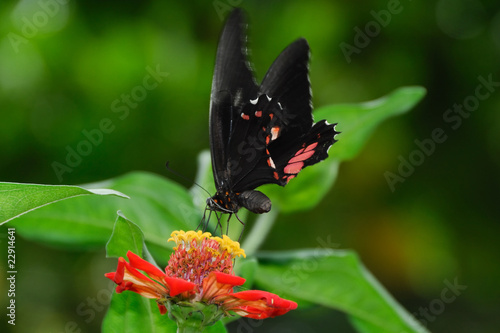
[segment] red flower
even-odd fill
[[[171,240],[177,244],[166,268],[165,273],[155,266],[129,251],[127,255],[129,263],[123,258],[119,258],[117,271],[104,274],[117,284],[116,290],[117,294],[127,290],[135,292],[147,298],[156,299],[161,313],[165,314],[170,309],[170,315],[176,317],[172,312],[179,313],[179,307],[191,306],[198,310],[202,307],[214,305],[213,319],[208,325],[213,324],[223,316],[228,316],[232,312],[249,318],[260,319],[282,315],[298,307],[295,302],[283,299],[276,295],[265,291],[252,290],[233,292],[234,286],[241,286],[246,280],[233,274],[233,259],[238,256],[245,256],[244,251],[239,247],[239,243],[231,240],[226,236],[220,237],[211,237],[210,233],[195,232],[173,231]],[[205,317],[208,312],[203,309]]]

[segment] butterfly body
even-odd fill
[[[278,57],[271,66],[261,84],[257,85],[246,58],[243,13],[237,9],[230,14],[220,39],[217,54],[212,87],[210,115],[210,142],[213,172],[217,193],[207,200],[208,209],[228,213],[235,213],[242,207],[259,214],[271,211],[271,202],[267,196],[254,189],[264,184],[272,183],[284,186],[305,167],[316,163],[326,158],[328,149],[335,141],[336,129],[324,120],[313,123],[310,85],[308,77],[309,45],[303,37],[289,45]]]

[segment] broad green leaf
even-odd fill
[[[118,294],[114,291],[110,305],[102,324],[102,333],[121,332],[127,333],[144,332],[167,333],[173,333],[177,332],[177,327],[176,323],[168,318],[168,315],[161,315],[155,300],[148,299],[136,293],[127,291]]]
[[[346,251],[327,249],[312,249],[296,251],[259,253],[259,265],[256,275],[256,283],[261,287],[283,297],[286,296],[298,301],[303,300],[343,311],[349,315],[362,332],[376,333],[427,332],[427,330],[418,324],[409,313],[404,310],[362,264],[356,254],[350,251]]]
[[[113,231],[109,240],[106,245],[106,257],[126,257],[127,252],[131,251],[139,256],[143,257],[143,252],[146,248],[144,241],[144,236],[140,228],[136,224],[129,220],[119,211],[114,226]]]
[[[0,182],[0,225],[38,208],[66,199],[79,196],[92,195],[112,195],[125,198],[129,197],[117,191],[105,189],[86,189],[78,186],[56,185],[29,184],[19,183],[10,183]]]
[[[141,229],[151,250],[161,251],[166,261],[173,245],[166,243],[172,231],[181,229],[186,230],[194,229],[200,221],[200,212],[194,208],[191,197],[186,189],[167,179],[153,174],[142,172],[135,172],[100,183],[84,185],[87,188],[106,187],[123,192],[130,196],[130,200],[125,201],[112,197],[98,197],[88,196],[60,202],[40,209],[30,214],[25,215],[13,222],[18,233],[29,239],[61,246],[78,247],[84,248],[104,246],[111,235],[116,214],[119,209],[130,219],[136,222]]]
[[[422,87],[415,86],[413,87],[402,87],[381,98],[367,102],[355,104],[339,104],[322,107],[315,111],[315,119],[326,119],[331,123],[338,123],[336,129],[342,133],[337,136],[338,142],[331,147],[328,160],[346,160],[354,158],[362,149],[372,133],[380,123],[391,117],[402,114],[410,110],[424,97],[426,90]]]

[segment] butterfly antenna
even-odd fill
[[[210,196],[211,196],[210,192],[209,192],[203,187],[194,181],[188,178],[176,171],[169,167],[169,165],[170,161],[167,161],[165,167],[166,165],[166,169],[182,179],[192,183],[193,184],[197,186],[203,190]]]

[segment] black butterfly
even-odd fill
[[[301,38],[289,45],[278,57],[270,67],[260,86],[256,84],[255,80],[246,57],[246,39],[243,12],[235,8],[228,18],[220,38],[217,53],[211,93],[210,122],[210,144],[214,179],[217,191],[215,195],[207,200],[207,210],[235,214],[242,206],[257,214],[269,212],[271,208],[271,201],[266,195],[254,189],[263,184],[273,183],[284,186],[306,166],[312,165],[325,159],[330,146],[335,142],[335,125],[330,125],[324,120],[313,123],[310,85],[308,75],[309,45],[305,39]]]

